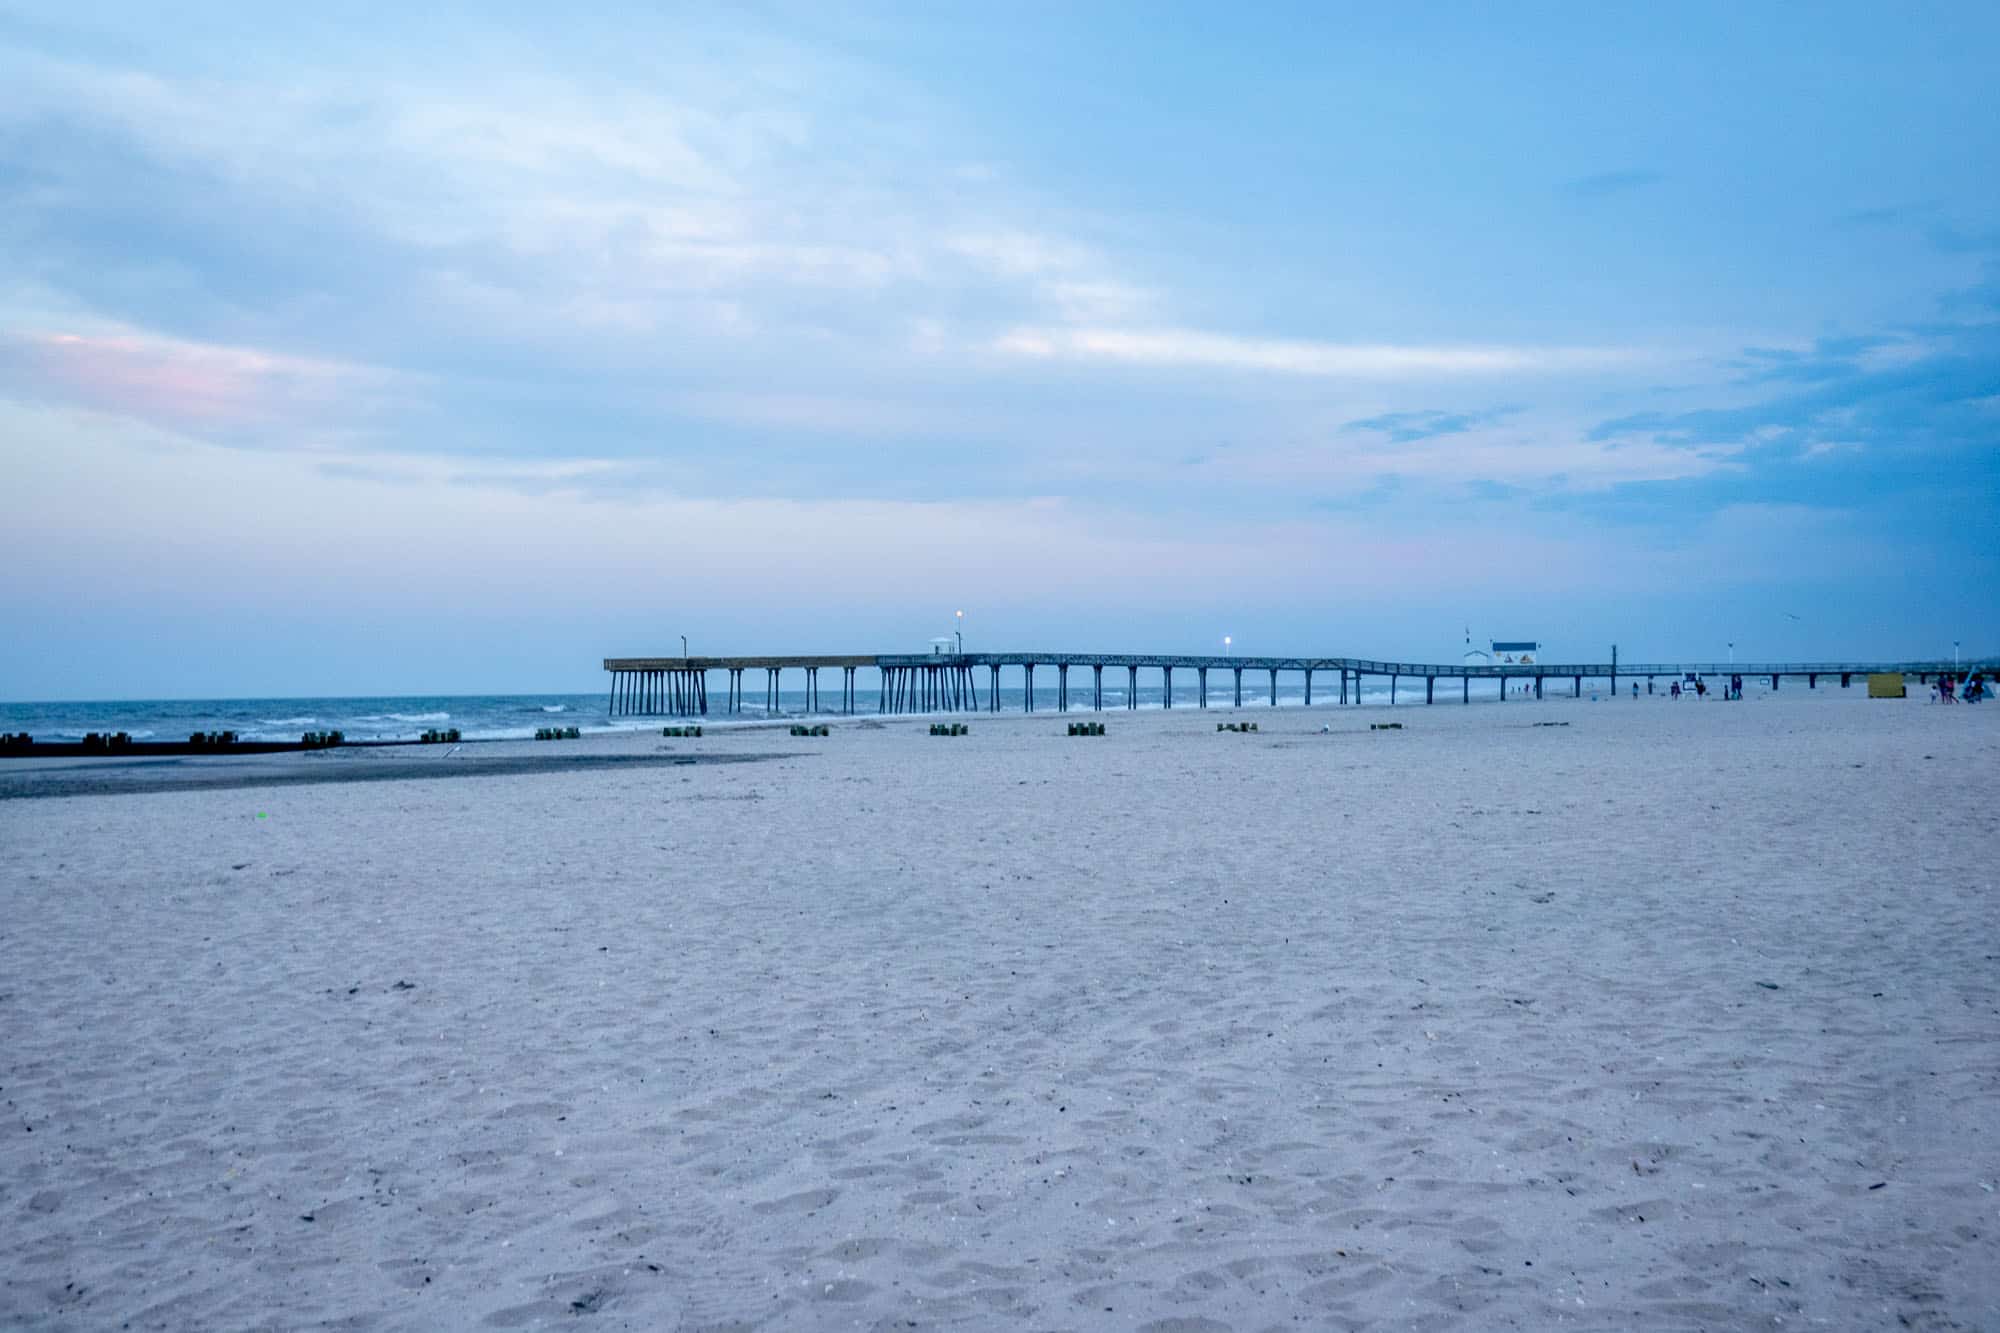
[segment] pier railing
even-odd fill
[[[1619,680],[1655,682],[1696,676],[1710,681],[1735,675],[1769,680],[1774,690],[1784,678],[1804,679],[1814,689],[1822,677],[1838,677],[1844,689],[1856,677],[1878,672],[1902,673],[1925,685],[1935,676],[1994,670],[1994,663],[1820,661],[1784,663],[1654,662],[1433,664],[1340,657],[1267,657],[1166,654],[1003,652],[998,653],[607,658],[602,665],[612,678],[608,709],[611,716],[684,716],[708,714],[708,673],[726,672],[725,713],[743,712],[745,671],[765,671],[765,713],[778,713],[783,672],[804,672],[805,712],[821,712],[820,672],[841,671],[840,713],[858,711],[857,672],[871,668],[881,673],[877,708],[883,713],[999,711],[1001,669],[1018,667],[1023,673],[1023,710],[1035,711],[1035,671],[1053,669],[1057,711],[1071,709],[1069,671],[1090,669],[1089,708],[1103,709],[1103,671],[1123,668],[1127,673],[1126,707],[1136,709],[1139,671],[1160,671],[1165,707],[1174,707],[1174,671],[1195,674],[1195,707],[1208,706],[1210,672],[1230,672],[1233,704],[1242,706],[1244,673],[1267,676],[1269,704],[1277,706],[1279,673],[1304,675],[1304,704],[1312,706],[1315,676],[1338,674],[1338,689],[1323,691],[1325,702],[1361,703],[1363,678],[1389,679],[1392,704],[1402,681],[1423,681],[1425,702],[1434,704],[1438,680],[1459,680],[1462,702],[1470,703],[1472,681],[1500,681],[1499,698],[1507,698],[1508,682],[1530,682],[1535,697],[1542,697],[1547,680],[1569,680],[1579,698],[1587,681],[1606,680],[1614,691]],[[980,696],[980,674],[989,676],[984,701]]]

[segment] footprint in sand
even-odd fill
[[[753,1205],[753,1211],[765,1215],[785,1213],[808,1215],[815,1213],[832,1203],[838,1197],[839,1191],[832,1189],[816,1189],[796,1193]]]

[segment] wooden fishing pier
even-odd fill
[[[764,671],[764,714],[777,716],[784,673],[802,673],[805,713],[859,712],[858,672],[878,672],[877,712],[888,714],[1000,711],[1002,668],[1021,671],[1024,712],[1036,711],[1036,671],[1053,671],[1055,710],[1103,709],[1105,670],[1126,671],[1125,708],[1136,709],[1141,671],[1159,673],[1165,708],[1175,707],[1174,672],[1194,676],[1194,707],[1209,706],[1211,672],[1224,677],[1233,706],[1244,706],[1244,673],[1251,673],[1253,694],[1266,681],[1270,707],[1278,704],[1280,674],[1303,676],[1304,706],[1313,707],[1315,679],[1322,681],[1321,703],[1360,705],[1364,678],[1387,679],[1392,706],[1403,682],[1422,683],[1425,704],[1437,703],[1438,681],[1460,681],[1462,703],[1470,704],[1473,681],[1495,681],[1504,700],[1511,683],[1532,683],[1534,697],[1542,699],[1547,682],[1568,680],[1580,698],[1586,681],[1605,680],[1614,695],[1620,680],[1654,682],[1697,676],[1712,683],[1734,675],[1769,680],[1774,691],[1786,677],[1816,689],[1821,679],[1838,677],[1842,689],[1871,672],[1898,672],[1925,685],[1936,676],[1995,670],[1992,663],[1891,662],[1713,663],[1432,664],[1341,658],[1012,652],[994,653],[732,657],[606,658],[602,664],[611,677],[608,712],[611,717],[708,715],[708,675],[721,672],[726,678],[724,713],[739,716],[744,710],[744,673]],[[820,689],[822,672],[840,672],[837,707],[824,709]],[[1071,670],[1091,673],[1072,703]]]

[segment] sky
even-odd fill
[[[1007,5],[422,6],[0,5],[0,699],[596,690],[603,656],[740,653],[916,651],[962,622],[970,649],[1292,653],[1456,661],[1466,638],[1537,639],[1549,659],[1788,659],[2000,654],[2000,105],[1990,91],[2000,6]]]

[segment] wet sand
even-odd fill
[[[483,778],[264,785],[0,801],[0,1321],[34,1326],[1276,1328],[2000,1327],[2000,817],[1961,790],[2000,769],[2000,713],[1822,691],[1743,702],[1516,702],[1395,712],[1250,709],[1259,734],[1215,734],[1229,710],[1107,715],[1108,737],[1066,738],[1061,717],[974,718],[970,737],[929,738],[921,720],[801,740],[763,730],[561,743],[569,756],[761,756],[762,763],[547,767]]]
[[[750,752],[734,749],[702,754],[658,745],[642,746],[633,738],[608,739],[604,744],[559,743],[481,742],[415,747],[357,747],[248,756],[117,757],[0,760],[0,801],[64,797],[269,788],[340,783],[573,774],[592,770],[755,762],[782,757],[779,751]]]

